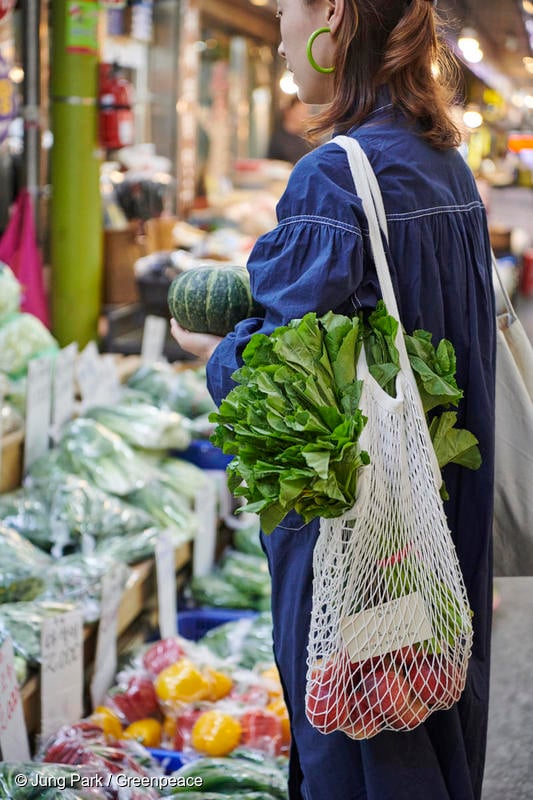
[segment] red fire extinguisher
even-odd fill
[[[107,149],[112,150],[133,144],[134,138],[133,90],[129,81],[121,75],[119,66],[115,64],[101,63],[99,67],[99,137],[101,146]]]

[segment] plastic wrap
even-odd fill
[[[34,600],[44,588],[44,576],[51,563],[50,557],[21,536],[17,531],[0,523],[0,604]]]
[[[100,615],[100,609],[102,578],[115,567],[117,562],[108,556],[100,554],[98,558],[74,554],[60,559],[48,569],[45,578],[45,588],[39,598],[59,602],[73,603],[82,609],[84,623],[96,622]],[[125,566],[119,574],[124,588],[131,573]]]
[[[201,638],[200,643],[208,647],[210,651],[220,659],[227,660],[247,669],[251,669],[260,664],[270,664],[273,660],[272,627],[272,617],[270,612],[263,612],[256,617],[244,618],[234,622],[229,622],[211,629]]]
[[[144,486],[152,476],[151,471],[143,459],[117,435],[92,419],[80,418],[68,424],[65,428],[58,446],[58,463],[65,471],[80,475],[103,490],[119,496],[124,496]]]
[[[172,487],[169,482],[162,482],[158,480],[153,480],[128,496],[128,501],[133,505],[149,514],[160,528],[171,528],[193,537],[197,527],[197,519],[190,506],[190,501],[187,496],[182,494],[179,486]]]
[[[97,543],[94,553],[95,556],[106,555],[118,561],[132,565],[144,560],[153,556],[157,542],[161,534],[161,528],[152,527],[137,533],[132,533],[121,536],[110,537]],[[192,534],[175,529],[171,529],[171,541],[174,547],[179,547],[190,541]]]
[[[0,436],[9,434],[22,429],[24,425],[23,415],[11,403],[5,402],[0,407]]]
[[[188,428],[188,421],[182,415],[167,409],[160,409],[147,403],[134,403],[92,408],[87,412],[88,416],[105,426],[131,445],[147,449],[174,449],[183,450],[189,445],[191,438]]]
[[[53,539],[50,523],[48,506],[40,497],[24,489],[18,490],[0,495],[0,517],[5,525],[16,531],[35,545],[45,550],[50,550]]]
[[[0,635],[8,636],[12,639],[14,652],[26,660],[30,666],[36,666],[40,663],[41,651],[41,629],[44,618],[74,610],[75,606],[70,604],[35,600],[31,602],[20,602],[0,605]]]
[[[159,464],[159,480],[162,481],[175,489],[193,506],[199,493],[208,483],[212,478],[203,470],[191,463],[177,458],[168,458],[162,460]]]
[[[16,313],[0,319],[0,370],[10,375],[15,376],[22,374],[26,371],[29,361],[33,358],[38,356],[56,352],[58,348],[57,342],[37,317],[27,313]]]
[[[131,388],[141,392],[156,406],[169,408],[191,419],[213,412],[216,407],[207,389],[205,373],[205,368],[192,368],[177,372],[172,367],[162,364],[140,367],[129,379],[127,385]]]
[[[21,285],[8,265],[0,261],[0,318],[6,315],[10,315],[19,310],[21,295]]]

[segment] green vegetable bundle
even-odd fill
[[[129,445],[151,450],[174,449],[185,450],[190,443],[191,437],[188,428],[188,420],[183,416],[173,411],[166,409],[160,409],[153,405],[145,402],[134,402],[130,404],[122,403],[116,406],[109,406],[92,408],[87,412],[87,416],[95,420],[124,439]]]
[[[320,319],[312,312],[277,329],[269,336],[258,334],[252,337],[243,354],[244,366],[232,376],[239,385],[231,391],[211,419],[218,424],[211,440],[227,454],[235,456],[228,468],[230,491],[249,500],[246,511],[259,513],[264,531],[271,532],[291,509],[295,509],[307,522],[317,516],[336,517],[355,504],[358,468],[368,462],[368,455],[359,448],[358,440],[366,421],[358,406],[362,383],[356,379],[356,367],[362,340],[359,320],[329,313]]]
[[[270,336],[254,334],[243,353],[244,366],[232,375],[237,384],[209,419],[217,424],[211,441],[233,457],[228,469],[230,491],[248,501],[243,510],[260,514],[262,530],[270,533],[292,509],[308,522],[317,517],[332,518],[345,514],[355,503],[359,469],[369,462],[368,454],[360,448],[359,438],[367,420],[358,407],[363,383],[356,379],[357,363],[363,341],[370,372],[384,390],[395,397],[395,378],[400,368],[395,339],[399,323],[388,314],[384,302],[380,300],[374,312],[352,319],[330,312],[321,318],[312,313],[274,330]],[[456,359],[452,343],[443,339],[435,350],[430,332],[418,330],[412,336],[404,335],[409,358],[417,382],[439,466],[452,462],[473,469],[480,467],[481,459],[475,436],[468,431],[456,428],[457,412],[448,409],[457,405],[463,394],[455,381]],[[447,497],[444,483],[440,492]]]
[[[18,601],[29,601],[37,597],[44,587],[43,577],[47,569],[52,562],[49,556],[38,549],[14,530],[7,527],[0,523],[0,604]]]

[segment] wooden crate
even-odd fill
[[[139,234],[138,225],[133,223],[123,230],[105,230],[104,235],[104,294],[103,301],[105,305],[138,303],[139,297],[134,271],[135,261],[144,255],[144,250]]]
[[[1,444],[0,469],[0,493],[11,491],[20,486],[22,478],[23,460],[24,436],[23,431],[16,431],[3,437]]]

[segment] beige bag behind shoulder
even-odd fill
[[[496,398],[494,524],[494,576],[533,576],[533,348],[522,325],[517,316],[500,276],[494,255],[493,266],[508,310],[497,317]]]

